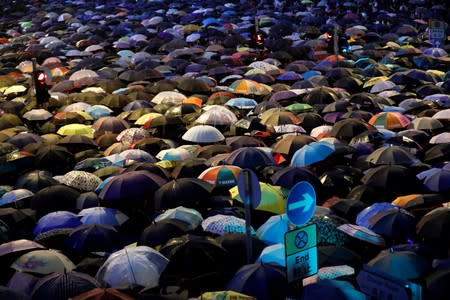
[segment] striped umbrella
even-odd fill
[[[389,130],[394,129],[406,128],[410,123],[410,120],[405,116],[399,112],[381,112],[371,117],[368,123],[377,127],[382,127]]]

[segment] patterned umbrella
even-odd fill
[[[146,130],[142,128],[128,128],[119,133],[116,140],[124,143],[133,144],[142,139],[150,137],[150,133]]]
[[[94,191],[97,187],[102,181],[99,177],[91,173],[83,171],[73,170],[75,171],[70,171],[60,178],[60,182],[68,186],[84,191]]]
[[[240,233],[245,234],[246,230],[245,224],[245,220],[234,216],[231,216],[218,214],[207,218],[202,222],[202,226],[203,230],[209,232],[214,233],[219,235],[223,235],[229,233]],[[256,234],[253,228],[251,229],[252,234]]]

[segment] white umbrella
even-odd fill
[[[198,126],[191,127],[182,137],[183,140],[196,143],[213,143],[221,141],[225,139],[224,135],[216,128],[212,126],[208,125],[196,125]]]

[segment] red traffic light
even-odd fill
[[[47,74],[44,72],[38,72],[37,75],[37,80],[40,84],[44,84],[46,82],[47,78]]]

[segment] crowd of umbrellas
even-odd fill
[[[420,285],[425,299],[446,299],[450,293],[450,206],[450,81],[448,43],[429,41],[428,18],[441,19],[448,34],[447,7],[414,0],[399,10],[388,6],[369,11],[362,1],[298,1],[278,12],[271,3],[204,1],[58,1],[23,1],[3,6],[0,27],[0,238],[0,294],[2,299],[239,299],[369,299],[355,279],[363,267],[370,267],[384,274]],[[284,234],[293,228],[286,215],[286,200],[292,187],[302,180],[312,184],[318,197],[316,211],[309,223],[317,223],[318,273],[302,283],[287,283]],[[253,262],[247,263],[244,208],[236,184],[242,169],[250,169],[258,176],[262,201],[251,210]],[[43,104],[35,99],[32,77],[34,61],[48,76],[50,99]],[[264,47],[253,47],[251,38],[256,24],[264,35]]]

